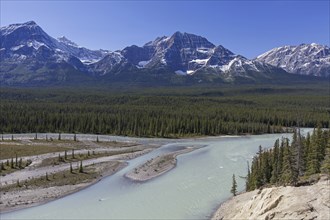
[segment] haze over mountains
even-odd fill
[[[296,46],[286,46],[273,49],[252,60],[248,59],[241,55],[237,55],[220,45],[216,46],[203,37],[192,34],[177,32],[170,36],[159,37],[141,47],[133,45],[117,51],[99,50],[92,50],[79,46],[72,41],[64,37],[56,39],[50,36],[45,32],[35,22],[31,21],[21,24],[14,24],[1,28],[0,38],[1,42],[0,54],[1,59],[0,82],[5,85],[12,85],[47,84],[80,81],[86,81],[103,79],[110,82],[123,81],[149,81],[154,83],[166,81],[175,82],[179,81],[206,82],[225,82],[271,80],[292,74],[326,77],[330,77],[330,50],[328,46],[314,44],[303,44]]]

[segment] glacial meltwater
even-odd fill
[[[193,139],[183,139],[177,140],[125,138],[109,136],[100,136],[101,140],[108,137],[114,139],[124,141],[134,141],[142,143],[162,143],[161,147],[145,155],[129,161],[129,165],[115,174],[105,178],[93,185],[78,192],[54,201],[38,206],[8,213],[1,214],[1,220],[8,219],[208,219],[219,205],[231,196],[230,191],[232,180],[232,175],[236,174],[239,191],[244,190],[245,180],[241,177],[247,175],[247,161],[251,162],[260,145],[264,148],[272,147],[276,139],[284,137],[291,138],[292,134],[268,134],[264,135],[255,135],[231,137],[212,137]],[[124,177],[125,173],[133,169],[140,164],[162,153],[172,151],[181,146],[200,146],[201,148],[189,153],[178,156],[177,166],[170,171],[156,178],[143,183],[134,182]],[[302,129],[303,134],[312,129]],[[85,138],[93,136],[87,134]],[[84,138],[83,134],[80,138]]]

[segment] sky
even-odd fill
[[[329,32],[330,26],[330,5],[329,0],[304,0],[284,1],[274,0],[270,1],[264,0],[248,1],[250,0],[191,1],[187,0],[183,1],[122,1],[104,0],[100,1],[76,0],[67,1],[61,0],[46,0],[30,1],[0,0],[1,12],[0,19],[1,27],[15,23],[22,23],[33,20],[53,37],[65,36],[79,45],[92,49],[106,49],[114,51],[134,44],[140,46],[160,36],[169,36],[178,31],[190,33],[205,37],[215,45],[222,45],[233,52],[249,58],[253,58],[273,48],[285,45],[298,45],[302,43],[317,43],[329,46],[330,36]]]

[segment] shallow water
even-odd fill
[[[105,178],[96,184],[79,192],[43,205],[0,215],[2,219],[202,219],[209,218],[218,205],[231,196],[230,191],[233,172],[236,176],[239,190],[244,190],[244,180],[238,176],[246,176],[247,161],[250,161],[257,151],[260,144],[264,148],[272,147],[276,139],[283,137],[291,137],[291,134],[270,134],[266,135],[255,135],[235,137],[217,137],[179,140],[151,139],[124,138],[125,141],[133,141],[143,143],[157,142],[162,143],[162,147],[141,157],[129,161],[129,165],[122,170],[112,176]],[[126,173],[145,161],[162,153],[172,151],[181,146],[200,146],[201,148],[192,152],[178,156],[178,162],[176,168],[157,178],[143,183],[133,182],[122,176]],[[302,129],[303,133],[312,129]],[[95,138],[89,135],[90,138]]]

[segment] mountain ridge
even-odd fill
[[[193,80],[197,82],[206,81],[211,82],[215,79],[225,82],[235,82],[238,78],[249,81],[270,80],[287,73],[328,77],[330,72],[330,52],[329,47],[315,44],[308,45],[304,44],[303,52],[296,51],[295,46],[290,46],[290,50],[283,54],[291,56],[291,60],[303,57],[302,61],[289,63],[290,59],[280,59],[284,51],[276,48],[250,60],[239,54],[235,54],[221,45],[216,46],[204,37],[193,34],[178,31],[170,36],[158,37],[154,40],[146,43],[141,47],[134,45],[116,51],[102,50],[91,50],[78,45],[64,36],[56,39],[50,36],[39,26],[33,21],[20,24],[12,24],[1,28],[1,47],[0,51],[1,61],[0,82],[4,84],[27,84],[35,82],[47,82],[52,79],[60,83],[65,82],[71,72],[75,71],[77,75],[76,79],[79,79],[79,73],[84,78],[105,77],[109,80],[125,79],[134,81],[145,77],[144,82],[148,78],[156,78],[160,80],[176,80],[185,76],[184,82]],[[305,47],[318,47],[319,51],[307,49]],[[311,68],[304,64],[305,60],[309,60]],[[58,73],[65,74],[59,78]],[[284,67],[294,65],[289,69]],[[296,68],[293,63],[298,63]]]

